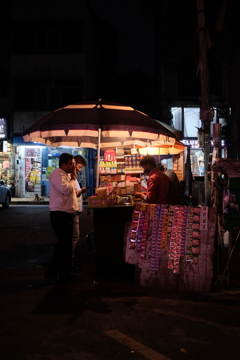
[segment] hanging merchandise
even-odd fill
[[[135,206],[132,225],[129,248],[135,250],[141,254],[140,256],[143,261],[146,257],[147,241],[151,241],[151,274],[158,272],[161,261],[161,256],[162,252],[167,252],[168,259],[167,264],[167,268],[175,274],[179,274],[182,259],[194,265],[198,264],[200,251],[201,231],[207,231],[208,225],[208,207],[197,208],[186,206],[175,206],[150,204],[142,203]]]
[[[148,204],[142,203],[143,204],[138,204],[135,206],[135,210],[133,216],[133,220],[131,233],[130,240],[130,249],[137,249],[137,251],[141,253],[141,259],[145,259],[147,240],[148,231],[150,214],[150,207]]]
[[[187,221],[186,238],[186,261],[188,261],[192,262],[193,258],[192,248],[193,242],[192,244],[193,232],[193,208],[189,208],[188,212]]]
[[[143,228],[141,246],[141,259],[145,259],[146,255],[147,236],[148,232],[149,223],[150,211],[150,207],[148,204],[142,203],[141,207],[141,211],[146,215],[144,215],[143,224]]]
[[[208,226],[208,207],[201,207],[200,220],[200,230],[207,230]]]
[[[170,211],[171,213],[171,219],[172,227],[170,233],[171,234],[170,241],[169,255],[168,266],[169,269],[173,270],[174,273],[178,274],[180,267],[180,257],[185,255],[185,249],[186,231],[187,221],[186,212],[186,207],[172,206]]]
[[[143,229],[143,225],[144,213],[140,211],[141,207],[141,206],[140,202],[139,204],[136,204],[134,213],[133,214],[133,218],[132,229],[130,239],[130,244],[129,248],[131,249],[135,249],[136,247],[136,242],[137,244],[137,248],[139,251],[141,247],[142,233]]]
[[[150,220],[153,216],[152,235],[152,240],[151,259],[151,273],[155,273],[159,268],[160,247],[160,236],[158,232],[159,224],[160,213],[161,209],[161,205],[151,205]]]

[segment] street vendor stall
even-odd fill
[[[103,275],[112,274],[119,268],[118,274],[122,274],[123,256],[124,232],[125,223],[131,220],[133,206],[136,201],[133,197],[134,193],[142,189],[141,169],[138,148],[145,148],[164,147],[173,149],[175,144],[175,135],[159,123],[147,115],[128,106],[116,103],[100,101],[74,104],[55,110],[38,121],[24,131],[24,140],[38,142],[55,147],[63,146],[86,147],[97,149],[98,153],[97,157],[96,182],[95,196],[89,198],[89,207],[93,208],[95,245],[97,268]],[[115,159],[111,159],[111,153],[108,154],[109,158],[100,159],[100,149],[114,149],[119,152]],[[100,162],[104,161],[104,167]]]
[[[143,200],[135,196],[136,192],[146,191],[146,184],[142,169],[140,166],[140,149],[130,149],[118,148],[116,149],[106,150],[100,161],[100,187],[96,189],[96,195],[89,198],[88,201],[89,208],[93,208],[95,240],[97,274],[104,277],[114,276],[115,277],[124,277],[133,275],[132,269],[134,265],[129,266],[124,260],[123,252],[125,224],[131,222],[134,207]]]

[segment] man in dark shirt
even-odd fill
[[[154,204],[166,204],[167,202],[168,195],[170,182],[169,179],[163,172],[156,168],[156,163],[154,157],[150,155],[146,155],[141,161],[140,164],[143,168],[145,174],[149,176],[147,183],[147,190],[146,194],[139,192],[135,194],[138,195],[149,203]]]
[[[171,205],[184,205],[183,195],[182,192],[180,184],[178,178],[176,174],[173,170],[169,169],[167,169],[160,163],[156,165],[158,169],[162,171],[165,175],[167,175],[170,181],[170,184],[168,196],[167,203]]]

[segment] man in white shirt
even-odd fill
[[[59,279],[63,281],[71,279],[71,277],[72,245],[73,223],[74,215],[79,210],[77,197],[75,189],[75,181],[76,177],[75,162],[73,155],[66,153],[60,155],[59,163],[59,167],[52,172],[49,179],[50,185],[49,205],[50,211],[50,218],[51,224],[57,237],[57,243],[55,247],[51,264],[45,274],[45,278],[49,280],[55,280],[59,273]]]
[[[81,189],[78,181],[76,178],[75,183],[75,188],[77,196],[79,209],[78,212],[74,215],[73,226],[72,248],[72,269],[76,271],[79,266],[79,265],[76,260],[75,255],[76,246],[80,236],[80,217],[81,213],[83,210],[83,198],[82,194],[86,191],[87,191],[87,188],[85,187]],[[76,155],[74,158],[75,162],[76,172],[79,173],[86,164],[86,162],[84,158],[80,155]]]

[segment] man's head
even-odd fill
[[[147,156],[144,156],[140,163],[140,166],[143,167],[144,171],[145,174],[149,174],[153,168],[154,169],[156,167],[156,163],[154,157],[150,155],[145,155]]]
[[[86,167],[86,162],[84,158],[80,155],[76,155],[74,158],[76,165],[76,170],[77,172],[81,171],[81,170],[85,165]]]
[[[157,166],[156,167],[161,171],[163,172],[167,169],[164,167],[165,166],[160,163],[159,163],[155,165]]]
[[[72,173],[73,170],[75,165],[75,161],[73,155],[72,155],[68,153],[63,153],[60,155],[59,162],[59,167],[67,173]]]

